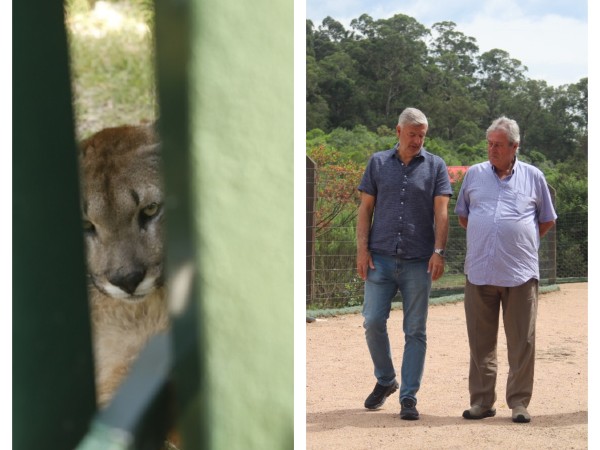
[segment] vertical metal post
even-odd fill
[[[192,95],[190,88],[191,83],[192,10],[193,2],[186,0],[155,0],[158,101],[160,106],[160,125],[166,197],[167,251],[167,269],[168,299],[172,322],[173,350],[173,375],[178,427],[181,433],[183,447],[189,450],[210,448],[210,437],[207,425],[206,391],[203,371],[204,357],[203,331],[199,314],[200,295],[195,281],[197,273],[196,257],[196,232],[193,219],[196,195],[192,140],[194,133],[191,127],[190,99]]]
[[[294,6],[292,0],[243,2],[230,0],[193,0],[190,81],[191,116],[190,127],[196,201],[194,212],[197,238],[199,309],[203,339],[200,356],[203,360],[205,401],[200,405],[206,412],[210,436],[209,449],[284,449],[293,447],[294,349],[293,319],[294,309],[294,235],[293,231],[294,201],[294,113]]]
[[[66,34],[64,27],[63,5],[61,1],[35,0],[31,2],[14,2],[13,7],[13,212],[13,359],[12,363],[13,395],[13,448],[21,450],[56,449],[72,449],[85,433],[95,409],[93,365],[85,277],[85,265],[79,203],[76,150],[74,134]]]
[[[546,242],[545,247],[545,255],[543,259],[546,262],[544,267],[545,271],[544,275],[540,274],[540,278],[546,278],[549,285],[556,284],[557,272],[557,233],[556,228],[558,224],[550,229],[544,238]],[[549,188],[553,204],[556,205],[556,190],[552,186],[548,186]]]
[[[315,162],[307,155],[306,158],[306,248],[306,299],[307,307],[312,302],[314,291],[315,253],[315,226],[316,220],[315,216],[317,196],[316,173],[317,167]]]

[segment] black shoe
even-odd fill
[[[387,397],[388,397],[398,389],[398,383],[394,382],[391,386],[384,386],[378,383],[376,384],[374,389],[370,395],[366,399],[364,404],[365,408],[370,409],[376,409],[381,407],[385,402]]]
[[[416,402],[410,398],[406,398],[401,401],[401,405],[400,418],[404,420],[419,420],[419,414],[416,408]]]
[[[484,409],[477,405],[475,405],[469,409],[464,411],[462,417],[469,420],[479,420],[490,417],[494,417],[496,415],[496,411],[494,408]]]

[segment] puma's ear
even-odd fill
[[[161,144],[159,143],[158,143],[151,145],[147,146],[150,151],[154,153],[160,153],[161,149]]]
[[[160,155],[161,145],[160,143],[156,143],[154,144],[150,144],[139,147],[138,152],[139,153],[137,153],[139,157],[159,157]]]
[[[93,151],[93,135],[89,136],[82,140],[78,142],[78,152],[81,157],[83,157],[87,156],[88,152]]]
[[[94,149],[93,145],[86,143],[88,142],[82,142],[84,143],[80,144],[80,154],[82,157],[86,157],[89,152],[93,152],[95,150]]]

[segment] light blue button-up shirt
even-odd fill
[[[557,218],[543,173],[537,167],[516,160],[510,175],[502,180],[498,177],[491,163],[487,161],[470,167],[466,173],[457,201],[455,211],[457,215],[468,219],[467,234],[467,252],[465,260],[464,271],[470,283],[477,285],[490,285],[506,287],[518,286],[533,278],[539,279],[538,249],[540,244],[539,223],[550,222]]]

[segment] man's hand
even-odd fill
[[[362,280],[366,282],[368,271],[368,267],[375,271],[375,267],[373,262],[369,251],[365,249],[361,250],[359,249],[357,252],[357,271]]]
[[[442,277],[445,267],[445,262],[443,257],[434,252],[429,261],[428,269],[427,273],[431,273],[432,280],[434,281]]]

